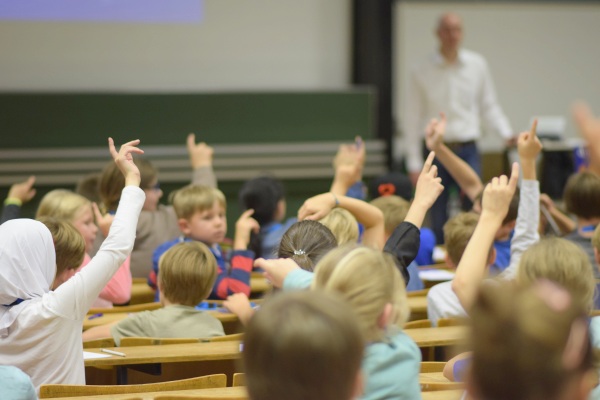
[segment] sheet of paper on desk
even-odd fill
[[[446,270],[432,269],[428,269],[430,270],[419,271],[419,279],[427,281],[445,281],[452,280],[454,276],[454,273]]]
[[[443,262],[445,262],[446,255],[446,251],[443,247],[436,246],[433,251],[432,258],[436,263]]]
[[[90,359],[94,359],[111,357],[111,355],[103,354],[96,353],[83,351],[83,359],[85,360]]]

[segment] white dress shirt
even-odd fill
[[[412,172],[421,170],[423,162],[421,146],[425,126],[431,118],[438,117],[440,112],[445,112],[447,119],[445,142],[464,142],[478,139],[480,135],[480,124],[485,124],[486,128],[493,130],[506,139],[513,136],[510,124],[497,101],[495,89],[487,63],[482,56],[469,50],[460,49],[456,62],[448,63],[439,52],[434,53],[413,69],[409,84],[404,116],[404,132],[406,143],[405,155],[407,159],[407,169]]]

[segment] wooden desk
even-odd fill
[[[147,282],[137,282],[132,284],[131,295],[129,305],[141,304],[145,303],[154,302],[155,298],[155,290],[148,286]]]
[[[410,320],[427,319],[428,315],[427,314],[427,296],[417,296],[413,297],[407,297],[408,301],[409,307],[411,311]]]
[[[92,398],[102,400],[108,399],[119,400],[135,398],[140,398],[146,400],[154,399],[155,397],[169,395],[194,396],[209,395],[221,399],[238,399],[241,397],[247,398],[246,387],[227,387],[226,388],[198,389],[154,392],[122,394],[102,395],[96,395]],[[75,397],[68,397],[56,398],[53,400],[89,400],[90,396],[79,396]]]
[[[272,288],[272,284],[269,282],[267,280],[262,274],[258,275],[254,275],[254,272],[250,280],[250,288],[252,295],[263,294],[268,291]]]
[[[111,348],[111,349],[125,353],[127,357],[111,356],[106,358],[92,359],[88,359],[84,362],[86,367],[92,367],[147,364],[177,362],[221,360],[230,360],[240,358],[239,341],[226,341],[222,342],[183,344],[155,346],[142,346]],[[99,349],[86,349],[86,351],[95,353],[104,354]]]
[[[415,329],[406,329],[404,332],[413,339],[420,348],[442,346],[449,346],[461,344],[465,341],[469,327],[463,326],[451,326],[449,327],[419,328]]]
[[[459,400],[463,394],[463,390],[444,390],[442,391],[436,391],[422,392],[422,400]]]

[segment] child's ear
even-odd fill
[[[190,226],[190,225],[187,219],[181,218],[177,220],[180,231],[185,235],[189,235],[191,231]]]
[[[393,312],[393,308],[391,303],[386,303],[382,312],[378,320],[378,327],[382,329],[383,329],[388,325],[391,318]]]
[[[286,203],[285,199],[282,199],[278,201],[274,217],[275,222],[276,221],[280,221],[284,219],[285,218],[286,210]]]
[[[451,269],[456,269],[457,267],[454,263],[450,258],[447,252],[446,253],[444,260],[445,259],[446,266]]]

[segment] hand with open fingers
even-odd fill
[[[530,130],[528,131],[521,132],[518,138],[517,147],[519,156],[521,160],[535,160],[541,151],[543,146],[536,134],[537,126],[537,119],[534,119]]]
[[[585,102],[580,101],[575,103],[572,109],[575,122],[579,129],[584,139],[589,142],[597,143],[600,138],[600,118],[595,117],[589,107]]]
[[[414,202],[418,202],[429,208],[430,208],[442,192],[445,189],[441,183],[441,178],[437,176],[437,166],[433,165],[433,161],[435,157],[435,153],[433,151],[429,153],[422,170],[417,181],[414,199]]]
[[[235,293],[235,294],[228,296],[226,300],[223,302],[223,306],[227,309],[232,313],[238,316],[239,320],[245,325],[249,320],[253,313],[253,310],[250,302],[246,294],[242,293]]]
[[[343,165],[355,165],[358,169],[362,170],[365,160],[365,147],[361,137],[357,136],[353,144],[341,144],[338,149],[338,151],[333,161],[333,166],[337,171],[337,168]]]
[[[13,199],[17,199],[24,203],[29,201],[36,195],[36,190],[33,186],[35,182],[35,176],[30,176],[28,179],[22,182],[16,183],[11,186],[7,197]]]
[[[133,154],[142,154],[145,152],[136,146],[140,143],[140,139],[133,140],[122,145],[117,153],[113,139],[109,137],[108,140],[109,150],[114,161],[125,178],[125,184],[126,186],[130,185],[139,186],[140,182],[140,172],[133,160]]]
[[[446,124],[446,115],[442,112],[439,119],[432,118],[425,128],[426,145],[427,149],[431,151],[435,151],[443,142],[445,132]]]
[[[324,193],[312,197],[306,200],[300,208],[298,212],[298,220],[319,220],[325,217],[336,205],[336,198],[334,194],[330,193]]]
[[[92,202],[92,207],[95,217],[97,225],[105,237],[107,237],[111,226],[114,219],[114,215],[107,213],[103,215],[100,211],[98,205],[94,202]]]
[[[212,166],[213,154],[214,151],[212,147],[208,145],[204,142],[196,143],[195,133],[190,133],[187,137],[187,149],[191,164],[194,169],[203,167]]]
[[[301,268],[291,259],[286,259],[284,258],[267,260],[262,258],[259,258],[254,261],[254,266],[262,268],[264,271],[264,275],[272,284],[275,288],[281,288],[286,277],[292,271]]]
[[[482,203],[482,216],[485,212],[488,215],[493,216],[500,220],[503,220],[507,213],[511,201],[514,195],[517,186],[519,174],[519,167],[518,163],[513,163],[510,179],[505,175],[493,178],[491,182],[487,184],[483,194]]]

